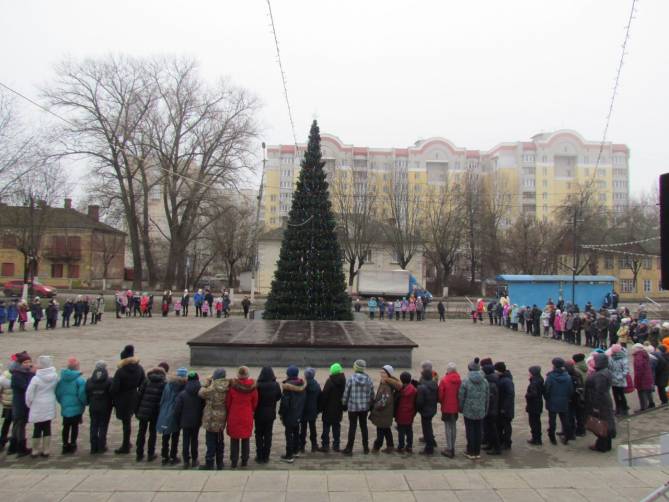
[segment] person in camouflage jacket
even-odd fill
[[[225,370],[221,368],[216,370],[211,378],[207,379],[202,387],[199,391],[199,395],[205,402],[205,406],[203,414],[203,426],[206,432],[205,438],[206,442],[206,446],[205,465],[200,468],[204,470],[212,470],[215,462],[217,470],[223,470],[224,440],[224,433],[227,417],[226,401],[230,384],[229,380],[226,379],[226,374]]]

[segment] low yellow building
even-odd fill
[[[24,279],[25,263],[32,263],[33,275],[42,283],[59,288],[101,288],[105,282],[107,286],[120,286],[124,278],[125,233],[99,221],[99,206],[89,205],[87,215],[72,208],[70,199],[66,199],[63,207],[36,206],[32,207],[0,205],[0,283]]]

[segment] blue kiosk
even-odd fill
[[[536,304],[541,308],[548,298],[552,298],[556,304],[560,297],[567,303],[577,304],[582,311],[589,300],[595,309],[601,307],[607,294],[613,291],[616,277],[607,275],[578,275],[573,279],[571,275],[515,275],[503,274],[496,277],[498,294],[499,297],[503,291],[507,292],[512,303],[519,305],[531,305]],[[574,286],[575,298],[572,298],[572,279]]]

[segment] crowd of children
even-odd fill
[[[8,454],[47,458],[51,452],[51,426],[59,405],[62,418],[62,455],[77,452],[80,423],[88,406],[90,454],[107,453],[107,433],[113,410],[122,427],[122,441],[115,454],[130,454],[133,416],[136,420],[135,461],[155,461],[160,453],[163,465],[199,466],[199,431],[203,428],[206,451],[201,469],[223,469],[226,432],[229,439],[230,468],[247,467],[250,456],[250,439],[255,434],[255,461],[260,464],[270,461],[274,421],[279,417],[285,431],[285,450],[280,460],[291,464],[309,448],[313,452],[353,454],[358,427],[361,433],[363,454],[412,454],[414,446],[413,425],[418,414],[424,446],[420,453],[433,456],[437,444],[432,421],[440,410],[444,428],[443,457],[454,458],[458,417],[463,416],[466,436],[466,458],[477,460],[484,449],[488,455],[499,455],[512,447],[512,426],[515,416],[515,381],[505,362],[479,357],[469,363],[466,376],[461,377],[454,363],[449,363],[441,379],[430,361],[423,362],[418,380],[407,371],[398,374],[390,364],[379,368],[379,385],[375,387],[364,360],[355,361],[352,374],[347,377],[341,364],[333,363],[322,387],[313,368],[300,369],[291,365],[280,383],[271,367],[263,367],[256,381],[245,366],[240,367],[230,378],[221,367],[202,380],[196,372],[181,367],[171,376],[169,364],[164,361],[145,373],[130,344],[124,348],[113,376],[104,361],[98,361],[90,377],[85,380],[76,358],[68,358],[66,367],[57,373],[51,356],[43,355],[34,362],[27,352],[14,354],[9,368],[0,377],[0,398],[4,409],[0,450],[9,442]],[[532,445],[542,445],[541,416],[545,408],[548,414],[548,436],[551,444],[564,443],[586,434],[586,427],[598,433],[592,450],[609,452],[616,429],[615,416],[629,413],[624,394],[637,389],[642,409],[653,405],[652,391],[656,384],[666,396],[666,382],[657,384],[659,367],[668,368],[669,335],[658,346],[636,344],[632,349],[634,379],[629,369],[627,349],[616,343],[605,351],[599,347],[590,354],[577,353],[569,360],[553,358],[551,371],[543,378],[540,366],[529,366],[525,398]],[[341,423],[345,412],[348,416],[348,433],[343,439]],[[33,424],[31,448],[26,441],[27,424]],[[369,421],[377,430],[370,444]],[[320,439],[317,431],[319,414],[322,418]],[[593,418],[600,428],[588,427]]]
[[[73,319],[73,327],[85,326],[90,318],[90,324],[96,324],[101,321],[105,303],[104,296],[101,294],[96,297],[90,297],[86,295],[79,295],[74,298],[69,298],[61,305],[56,298],[50,298],[45,308],[42,303],[40,297],[36,297],[30,302],[25,301],[18,298],[14,298],[7,301],[0,299],[0,335],[4,332],[3,324],[7,323],[7,332],[12,333],[17,325],[19,331],[25,331],[27,322],[31,321],[34,330],[38,330],[43,319],[45,330],[57,329],[60,319],[62,328],[69,328],[71,319]]]
[[[370,320],[374,320],[378,315],[378,319],[383,320],[401,320],[420,321],[426,319],[426,311],[431,299],[426,295],[411,295],[407,297],[397,298],[394,300],[387,300],[382,297],[371,297],[366,303],[368,315]],[[353,305],[355,312],[361,312],[362,306],[361,299],[357,297]],[[444,303],[440,302],[440,315],[442,315],[442,309]]]

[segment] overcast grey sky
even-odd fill
[[[500,142],[525,140],[537,132],[565,128],[575,129],[591,140],[601,139],[631,0],[560,0],[362,1],[276,0],[272,3],[299,141],[305,141],[311,119],[316,115],[323,131],[338,135],[344,142],[368,146],[406,146],[421,138],[442,135],[462,147],[488,149]],[[38,96],[38,87],[50,79],[53,64],[64,57],[84,57],[120,52],[133,55],[182,54],[197,56],[207,79],[225,76],[254,92],[264,105],[260,116],[266,143],[292,143],[265,0],[226,1],[118,0],[113,1],[69,0],[2,0],[0,10],[0,44],[3,48],[0,80],[31,96]],[[632,192],[648,189],[659,173],[668,171],[669,63],[669,3],[665,0],[640,0],[608,138],[630,146]]]

